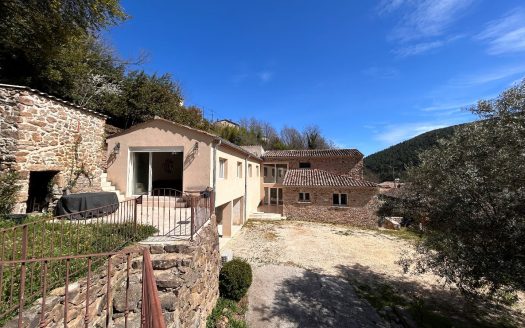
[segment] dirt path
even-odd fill
[[[263,222],[251,221],[225,246],[233,251],[234,256],[244,258],[254,266],[254,284],[249,293],[250,307],[247,316],[251,327],[321,327],[320,320],[321,315],[330,323],[325,327],[367,327],[389,324],[383,322],[369,303],[355,296],[361,286],[366,291],[371,286],[388,297],[395,297],[402,294],[421,302],[432,310],[437,303],[442,312],[446,313],[450,320],[465,320],[454,316],[454,312],[461,316],[462,311],[473,311],[471,307],[464,307],[464,300],[455,289],[444,286],[442,281],[430,274],[417,276],[404,274],[400,265],[396,263],[404,252],[411,252],[414,248],[408,241],[386,234],[373,231],[319,223],[291,221]],[[351,319],[355,324],[340,324]],[[339,298],[344,294],[348,299]],[[380,293],[379,302],[384,297]]]

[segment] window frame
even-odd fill
[[[248,164],[248,177],[251,178],[252,178],[252,164]]]
[[[238,160],[237,165],[237,178],[243,178],[242,162],[239,162]]]
[[[348,207],[348,194],[346,193],[335,193],[334,191],[332,198],[332,206],[341,207]],[[337,203],[335,202],[336,198],[337,195]],[[343,201],[344,199],[344,203]]]
[[[226,179],[227,177],[227,159],[223,158],[219,158],[219,176],[218,174],[219,179]]]
[[[311,203],[311,201],[310,192],[299,192],[298,201],[300,203]]]

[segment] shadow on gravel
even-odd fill
[[[278,327],[382,327],[382,320],[375,310],[357,296],[352,287],[346,280],[340,277],[322,274],[311,271],[304,271],[301,276],[286,278],[278,287],[273,304],[256,307],[252,310],[259,312],[261,318],[272,326],[269,322],[279,322]]]
[[[283,322],[277,327],[403,327],[402,322],[406,319],[420,327],[519,327],[524,325],[523,318],[508,308],[501,305],[489,304],[480,300],[470,302],[456,292],[441,288],[433,288],[399,278],[395,278],[378,274],[361,265],[345,266],[341,265],[337,267],[339,274],[335,276],[307,270],[300,275],[284,279],[277,288],[273,304],[256,307],[252,310],[259,312],[263,320]],[[370,303],[377,311],[371,308]]]

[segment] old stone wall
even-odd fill
[[[211,221],[201,229],[193,242],[183,241],[135,246],[127,250],[134,252],[130,262],[130,274],[128,282],[126,273],[127,267],[126,255],[112,256],[112,267],[110,283],[109,323],[108,327],[124,327],[127,319],[127,328],[141,328],[142,270],[142,259],[141,252],[145,247],[150,248],[151,258],[162,308],[167,327],[180,328],[190,327],[195,328],[206,326],[206,319],[214,307],[219,296],[218,283],[220,264],[219,240],[214,216]],[[89,291],[89,310],[87,318],[89,327],[105,327],[108,311],[107,300],[107,265],[104,265],[92,275]],[[68,291],[68,309],[67,326],[71,328],[85,327],[86,289],[86,278],[69,284]],[[63,327],[64,315],[65,287],[60,287],[51,291],[46,298],[45,327]],[[38,327],[41,304],[37,302],[23,313],[24,327]],[[6,327],[16,327],[16,318],[7,323]],[[129,289],[125,288],[129,282]],[[126,308],[128,313],[126,318]]]
[[[305,187],[285,187],[283,191],[284,200],[283,213],[288,219],[320,222],[339,223],[349,224],[366,228],[376,228],[378,224],[378,218],[375,213],[377,204],[377,188],[373,187],[348,187],[344,188],[330,187],[321,187],[317,188]],[[348,200],[348,206],[333,206],[333,193],[342,193],[347,194]],[[306,192],[310,193],[310,202],[299,202],[299,192]]]
[[[55,98],[31,89],[19,87],[0,86],[0,106],[1,116],[0,121],[2,142],[0,141],[0,170],[12,169],[18,171],[22,188],[19,194],[18,201],[15,212],[24,213],[28,194],[30,171],[58,171],[53,182],[61,190],[70,184],[72,192],[99,191],[102,158],[103,154],[105,118],[99,114],[85,110]]]
[[[363,157],[322,157],[300,158],[292,158],[280,161],[268,161],[268,163],[288,163],[288,169],[300,169],[299,164],[302,162],[309,162],[311,165],[311,169],[318,169],[340,175],[347,175],[357,179],[363,179]]]

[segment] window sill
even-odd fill
[[[297,201],[298,204],[311,204],[311,201]]]
[[[331,208],[341,208],[339,209],[349,208],[349,206],[347,205],[332,205]]]

